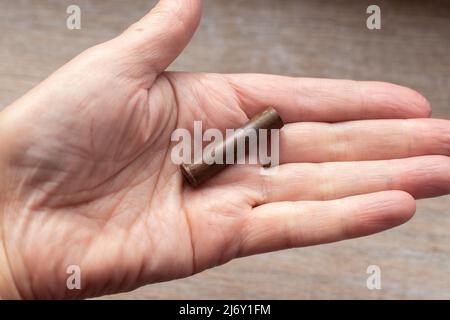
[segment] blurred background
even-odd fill
[[[450,119],[450,1],[392,0],[388,1],[338,0],[204,0],[203,20],[191,44],[169,69],[176,70],[234,73],[248,72],[269,73],[308,77],[345,78],[359,80],[378,80],[392,82],[414,88],[426,96],[433,106],[433,116]],[[239,259],[187,279],[146,286],[135,291],[103,298],[172,299],[353,299],[393,298],[406,299],[450,299],[450,196],[419,201],[417,214],[409,223],[393,230],[366,238],[315,247],[303,248]],[[12,102],[45,78],[57,68],[88,47],[112,38],[146,13],[157,1],[146,0],[0,0],[0,109]],[[373,3],[381,7],[382,30],[368,30],[366,26],[366,8]],[[68,30],[66,26],[67,7],[73,4],[80,6],[82,14],[81,30]],[[381,290],[369,290],[366,286],[367,275],[366,270],[369,265],[378,265],[381,269]]]

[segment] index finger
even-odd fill
[[[244,112],[250,117],[260,112],[268,106],[274,106],[280,114],[285,122],[311,121],[334,122],[363,119],[418,118],[430,117],[431,113],[431,107],[427,100],[419,93],[411,89],[394,84],[381,82],[325,79],[299,78],[271,75],[252,74],[230,74],[225,76],[229,83],[235,91]]]

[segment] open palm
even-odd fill
[[[116,39],[87,50],[0,114],[0,192],[0,216],[3,247],[0,258],[5,257],[3,277],[10,279],[9,288],[24,298],[87,297],[133,289],[144,284],[187,276],[241,256],[292,247],[311,245],[371,234],[397,225],[409,219],[415,210],[414,198],[447,194],[450,189],[450,122],[428,118],[431,109],[425,99],[411,89],[384,83],[291,78],[265,75],[229,75],[163,72],[187,44],[197,25],[200,15],[199,0],[185,1],[163,1],[149,14]],[[171,160],[171,133],[177,128],[193,129],[193,120],[203,120],[203,128],[236,128],[269,105],[273,105],[288,124],[281,132],[281,164],[276,175],[261,175],[257,166],[233,166],[195,190],[186,185],[178,168]],[[82,290],[68,290],[66,268],[71,265],[79,266],[82,274]]]

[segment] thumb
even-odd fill
[[[201,0],[160,0],[156,6],[145,16],[139,21],[128,28],[120,37],[125,50],[134,55],[146,72],[159,73],[165,70],[175,59],[182,51],[189,42],[193,35],[199,23],[201,15]]]

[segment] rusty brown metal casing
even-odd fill
[[[187,181],[191,186],[195,187],[213,176],[228,166],[230,164],[226,164],[226,150],[234,150],[233,155],[234,153],[235,160],[237,155],[236,149],[239,142],[246,138],[248,131],[255,131],[258,137],[259,129],[267,129],[270,136],[270,129],[281,129],[284,125],[284,123],[277,111],[272,106],[252,118],[241,128],[233,136],[228,138],[214,148],[214,151],[220,149],[222,150],[223,159],[224,159],[223,163],[216,163],[208,164],[205,160],[205,156],[202,151],[202,159],[193,163],[185,164],[180,165],[181,172]]]

